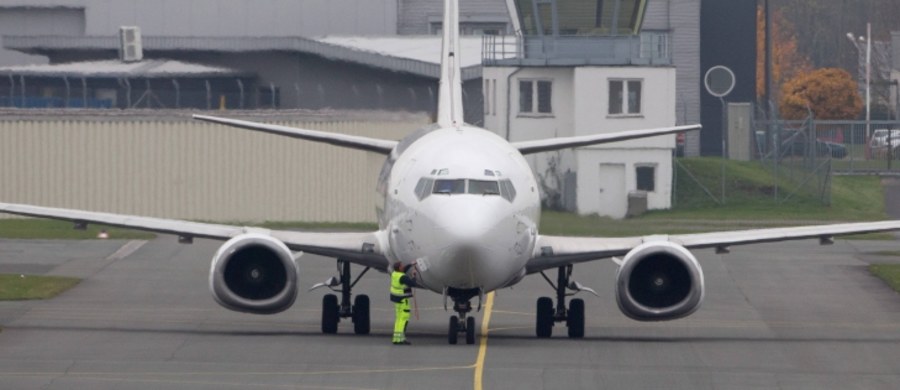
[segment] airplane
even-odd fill
[[[594,291],[574,280],[574,264],[609,258],[617,264],[615,294],[620,311],[636,321],[663,321],[686,317],[699,309],[705,294],[703,269],[691,251],[709,247],[726,254],[729,246],[800,239],[818,239],[821,244],[830,244],[837,235],[900,230],[900,220],[673,235],[656,235],[619,238],[550,236],[539,234],[540,202],[536,177],[523,155],[577,147],[672,134],[701,128],[697,125],[613,132],[510,143],[494,133],[463,122],[462,88],[458,49],[458,0],[445,0],[437,122],[396,141],[333,133],[195,114],[197,120],[377,153],[386,157],[375,188],[380,199],[376,206],[379,228],[375,232],[312,233],[215,224],[6,203],[0,203],[0,212],[75,222],[76,228],[92,223],[177,235],[184,244],[198,237],[224,241],[212,258],[208,283],[214,300],[229,310],[258,314],[270,314],[285,311],[297,300],[299,265],[303,252],[337,259],[339,275],[313,287],[328,287],[341,294],[323,296],[321,326],[323,333],[336,333],[341,319],[350,318],[355,334],[370,334],[370,297],[351,293],[356,283],[371,268],[385,273],[394,262],[415,266],[419,287],[443,295],[446,310],[448,299],[454,312],[448,324],[448,342],[455,345],[462,334],[467,344],[475,343],[475,327],[472,300],[491,292],[513,286],[528,275],[541,274],[555,291],[555,298],[537,298],[535,334],[540,338],[550,338],[556,322],[565,322],[569,338],[583,338],[585,326],[585,307],[583,299],[569,297],[570,293]],[[365,267],[353,280],[350,264]],[[557,270],[555,284],[544,272]]]

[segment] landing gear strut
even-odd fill
[[[459,314],[450,317],[449,321],[448,336],[448,342],[453,345],[457,344],[459,334],[464,332],[466,344],[474,344],[475,340],[475,318],[467,315],[472,311],[471,299],[474,295],[473,291],[457,292],[453,296],[453,309]]]
[[[542,271],[541,275],[556,291],[556,308],[553,307],[553,300],[548,297],[542,297],[537,300],[536,335],[540,338],[548,338],[552,336],[552,329],[556,322],[565,322],[568,329],[568,337],[573,338],[582,338],[584,334],[585,315],[584,310],[584,300],[576,298],[571,300],[567,310],[565,304],[565,299],[567,295],[566,288],[591,291],[575,283],[570,283],[573,265],[558,267],[557,281],[555,285]]]
[[[340,276],[313,287],[314,288],[325,286],[340,294],[340,303],[336,294],[328,294],[323,297],[322,306],[322,318],[321,325],[323,333],[332,334],[337,332],[339,322],[341,318],[351,318],[354,326],[354,334],[368,334],[370,330],[370,301],[367,295],[357,295],[351,304],[351,290],[365,273],[370,269],[366,267],[351,283],[350,262],[338,258],[337,265]]]

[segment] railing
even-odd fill
[[[646,32],[639,35],[607,36],[529,36],[523,37],[487,35],[482,37],[482,64],[487,65],[519,64],[524,66],[530,63],[541,64],[605,64],[614,65],[671,64],[671,56],[669,40],[669,34],[665,32]]]

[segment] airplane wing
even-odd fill
[[[373,138],[305,129],[233,119],[201,115],[193,115],[193,119],[240,128],[259,131],[284,136],[318,142],[328,143],[333,145],[369,151],[385,155],[389,154],[399,142]]]
[[[547,236],[539,236],[536,246],[537,256],[530,260],[527,266],[527,273],[533,273],[565,265],[611,257],[625,255],[633,248],[648,240],[666,240],[689,249],[715,248],[726,252],[729,246],[803,239],[819,239],[822,244],[830,243],[834,236],[900,230],[900,220],[888,221],[852,223],[729,231],[679,235],[612,238]]]
[[[516,148],[523,154],[529,154],[562,149],[629,140],[676,133],[693,130],[697,130],[701,129],[701,125],[687,125],[685,126],[667,127],[661,128],[625,131],[570,137],[552,138],[540,140],[513,142],[512,146]]]
[[[71,221],[75,223],[93,223],[139,230],[176,235],[189,238],[205,238],[223,241],[245,233],[267,234],[284,242],[287,247],[292,250],[345,259],[354,263],[386,271],[389,263],[382,253],[378,232],[354,233],[319,233],[290,231],[194,222],[170,219],[165,219],[67,209],[36,206],[20,204],[0,203],[0,212],[25,216]]]

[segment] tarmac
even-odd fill
[[[660,388],[683,389],[900,389],[900,296],[867,271],[868,263],[900,262],[900,257],[877,255],[878,251],[899,251],[900,241],[838,241],[832,246],[819,246],[816,240],[734,247],[724,256],[705,249],[696,253],[705,273],[706,295],[703,307],[687,319],[654,323],[633,322],[620,313],[614,298],[615,265],[606,260],[575,266],[575,279],[599,291],[599,298],[585,293],[587,325],[584,340],[567,339],[564,326],[558,323],[550,340],[534,338],[535,299],[554,292],[540,276],[531,275],[517,286],[494,293],[477,316],[480,330],[475,345],[447,345],[446,334],[448,317],[439,294],[417,291],[415,315],[409,326],[410,347],[390,345],[393,309],[387,298],[388,275],[369,271],[353,292],[372,296],[372,335],[354,335],[349,321],[342,321],[337,335],[323,335],[320,331],[322,289],[307,293],[306,288],[337,273],[334,260],[308,255],[301,257],[301,292],[294,307],[277,315],[261,316],[231,312],[215,304],[207,288],[210,258],[220,243],[203,239],[185,246],[169,235],[149,241],[74,241],[0,240],[0,273],[72,275],[85,278],[78,286],[49,301],[0,302],[0,389],[455,389]]]

